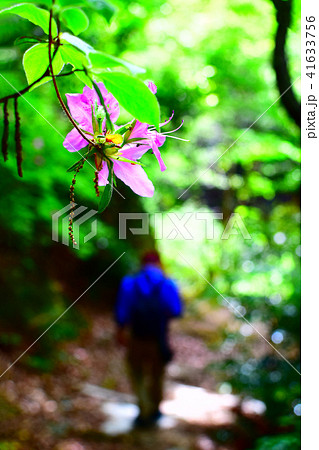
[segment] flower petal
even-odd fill
[[[140,141],[145,143],[142,144],[142,143],[138,145],[134,144],[126,144],[120,151],[121,155],[126,158],[132,160],[137,160],[143,156],[151,147],[151,145],[149,145],[148,141]]]
[[[150,135],[150,141],[153,152],[155,155],[159,163],[161,171],[165,171],[166,167],[164,162],[161,156],[161,154],[158,148],[164,144],[166,138],[156,132],[149,133]]]
[[[154,193],[154,187],[152,183],[148,178],[146,173],[140,165],[136,165],[125,162],[120,162],[114,161],[114,172],[116,176],[120,179],[127,185],[137,194],[144,197],[152,197]]]
[[[162,171],[165,171],[167,168],[161,156],[161,154],[156,144],[153,141],[152,146],[153,153],[155,154],[155,155],[159,163],[161,172]]]
[[[148,124],[144,123],[141,122],[137,120],[133,129],[130,135],[130,139],[143,138],[147,137]]]
[[[68,134],[65,139],[63,143],[63,145],[68,151],[73,152],[78,151],[88,145],[88,143],[81,135],[77,130],[78,129],[74,128]]]
[[[107,163],[104,161],[102,161],[102,168],[98,173],[98,185],[100,186],[104,186],[109,183],[108,182],[109,171]]]
[[[155,131],[155,136],[154,141],[157,146],[157,147],[161,147],[164,143],[166,139],[166,137],[165,136],[160,134],[156,132]]]
[[[88,103],[86,97],[81,94],[66,94],[68,106],[70,110],[72,117],[80,124],[82,128],[89,130],[89,128],[92,128],[91,107]]]

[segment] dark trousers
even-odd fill
[[[164,379],[165,363],[162,356],[159,343],[155,340],[142,340],[131,336],[128,347],[127,362],[133,389],[137,397],[140,411],[140,418],[147,419],[158,412],[160,403],[163,397],[163,383]]]

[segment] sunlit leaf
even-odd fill
[[[90,63],[88,59],[84,53],[73,46],[69,44],[65,44],[60,47],[60,49],[61,55],[63,59],[64,63],[68,64],[68,63],[72,65],[75,69],[83,69],[83,67],[87,67],[91,64]]]
[[[62,45],[60,49],[62,57],[65,63],[73,65],[74,69],[82,70],[84,66],[87,69],[91,64],[87,57],[91,47],[83,41],[78,38],[67,33],[62,34],[68,39],[70,38],[71,44],[67,43],[67,40],[62,41]],[[76,77],[86,85],[92,88],[92,83],[91,79],[87,76],[85,72],[77,71],[75,73]]]
[[[49,66],[48,45],[46,44],[36,44],[25,52],[23,56],[23,65],[27,79],[29,84],[32,84],[46,72]],[[54,56],[52,65],[55,76],[62,70],[64,64],[59,50],[55,56]],[[52,79],[48,76],[43,79],[36,85],[37,87],[42,84]]]
[[[75,8],[68,8],[63,11],[60,15],[62,21],[65,25],[68,28],[76,35],[77,35],[86,30],[89,24],[89,20],[87,16],[81,9]]]
[[[91,88],[93,87],[92,80],[83,72],[76,71],[74,74],[78,79],[86,85]]]
[[[126,61],[108,54],[101,52],[94,52],[89,54],[89,57],[93,67],[93,69],[101,69],[106,70],[110,67],[115,67],[122,66],[126,68],[133,74],[145,73],[145,69],[130,63]]]
[[[28,20],[34,24],[42,28],[46,34],[49,34],[49,18],[50,16],[48,11],[44,9],[38,7],[30,3],[21,3],[5,9],[1,10],[0,14],[15,14],[19,16]],[[57,28],[56,24],[54,20],[52,20],[52,32],[53,36],[57,36]]]
[[[152,124],[157,127],[159,126],[159,106],[155,96],[142,81],[125,74],[117,72],[110,72],[108,73],[102,73],[97,76],[104,82],[106,87],[114,96],[123,107],[138,120],[145,123]]]
[[[75,36],[68,33],[62,33],[61,38],[61,42],[65,41],[77,48],[86,54],[90,53],[95,51],[93,47],[81,39]]]
[[[86,7],[91,9],[100,14],[109,22],[110,22],[116,11],[116,8],[112,4],[107,1],[103,0],[59,0],[59,4],[62,6],[82,7]]]

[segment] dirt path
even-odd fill
[[[206,368],[209,363],[223,359],[225,355],[221,352],[208,350],[205,342],[220,334],[218,327],[223,327],[230,318],[227,310],[222,310],[211,320],[197,321],[188,317],[174,324],[172,332],[172,344],[175,350],[175,357],[167,371],[168,388],[163,410],[171,420],[171,425],[145,432],[133,430],[125,434],[107,436],[105,427],[111,417],[117,403],[127,415],[127,403],[132,405],[131,392],[125,371],[124,350],[114,343],[114,326],[111,315],[85,310],[85,315],[92,325],[76,341],[62,345],[60,350],[63,357],[53,372],[43,375],[29,370],[22,364],[15,365],[2,379],[0,385],[0,449],[17,450],[87,450],[117,449],[126,450],[137,449],[170,450],[239,450],[249,448],[249,427],[262,420],[254,411],[256,405],[242,404],[238,396],[219,392],[220,384]],[[84,387],[93,386],[108,389],[103,393],[112,392],[120,397],[115,401],[87,392]],[[1,369],[8,366],[10,360],[6,354],[0,354]]]

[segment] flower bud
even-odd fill
[[[100,105],[96,107],[95,112],[95,116],[98,121],[102,121],[104,120],[106,116],[105,111],[103,106]]]

